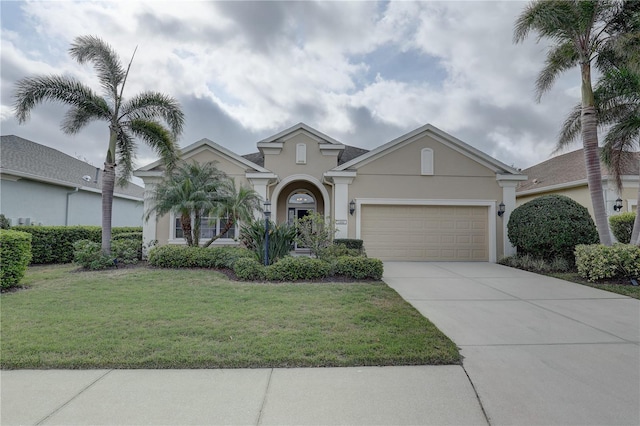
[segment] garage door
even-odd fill
[[[409,206],[387,205],[362,205],[361,236],[364,242],[368,256],[390,261],[489,261],[488,207],[464,206]]]

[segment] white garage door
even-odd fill
[[[472,206],[410,206],[388,205],[362,205],[361,234],[368,256],[390,261],[489,261],[488,208]]]

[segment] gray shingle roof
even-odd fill
[[[344,145],[345,147],[338,159],[337,165],[338,166],[362,155],[370,151],[368,150],[348,145]],[[241,156],[259,166],[264,167],[264,157],[261,152],[257,152],[248,154]]]
[[[523,174],[528,176],[527,181],[521,182],[515,192],[522,192],[550,186],[579,181],[586,180],[587,177],[583,151],[584,150],[580,149],[575,151],[560,155],[521,171]],[[632,175],[637,176],[639,173],[639,168],[640,152],[627,152],[622,175]],[[606,166],[601,163],[602,176],[608,176],[610,173]]]
[[[94,182],[96,175],[96,167],[54,149],[14,135],[5,135],[0,137],[0,172],[9,174],[15,172],[32,176],[34,180],[56,181],[63,185],[93,188],[100,190],[102,183],[102,172],[98,173],[98,181]],[[122,188],[116,185],[115,190],[115,195],[125,195],[143,199],[144,188],[130,182],[127,187]],[[89,181],[83,180],[83,176],[91,176]]]

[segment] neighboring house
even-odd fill
[[[102,214],[101,199],[101,169],[51,148],[13,135],[0,136],[0,212],[10,219],[12,226],[25,225],[101,225]],[[131,183],[126,188],[116,187],[114,196],[112,226],[142,226],[144,188]]]
[[[542,195],[557,194],[568,196],[588,209],[593,218],[593,208],[587,182],[586,166],[582,149],[557,156],[521,171],[528,176],[527,180],[520,183],[516,191],[517,206]],[[624,167],[622,177],[623,188],[621,193],[617,190],[615,182],[608,169],[605,165],[601,163],[603,189],[606,211],[608,216],[630,211],[637,211],[640,159],[640,152],[627,152],[625,156]],[[622,208],[618,211],[614,210],[617,198],[622,200]]]
[[[311,211],[316,211],[335,221],[337,229],[336,238],[362,238],[368,255],[385,260],[495,261],[504,254],[514,252],[506,236],[506,224],[515,204],[516,184],[527,178],[517,171],[431,125],[424,126],[370,151],[346,145],[301,123],[257,143],[258,153],[241,156],[205,138],[181,150],[183,161],[217,162],[217,167],[241,184],[253,187],[263,198],[271,201],[272,219],[279,223],[292,221]],[[184,244],[178,218],[172,214],[162,217],[153,217],[142,226],[145,241],[158,240],[159,244]],[[134,174],[145,181],[145,211],[151,207],[153,186],[163,178],[164,172],[159,161],[137,170]],[[218,230],[220,224],[213,220],[210,231]],[[220,244],[234,243],[232,238],[218,240]],[[501,202],[505,205],[505,215],[498,215]],[[230,237],[239,233],[236,228]]]

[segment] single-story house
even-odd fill
[[[564,195],[587,207],[593,218],[593,209],[587,181],[586,169],[583,150],[578,150],[557,156],[521,171],[528,179],[519,183],[516,192],[518,206],[542,195],[555,194]],[[607,167],[601,163],[603,191],[607,215],[609,216],[625,212],[636,212],[638,208],[637,204],[640,169],[640,152],[626,152],[623,171],[621,177],[623,185],[622,192],[618,191],[615,181]],[[615,209],[617,199],[621,200],[621,208]]]
[[[102,220],[101,187],[102,182],[101,169],[57,150],[14,135],[5,135],[0,137],[0,213],[10,220],[12,226],[27,225],[100,225]],[[131,183],[126,188],[116,187],[114,193],[112,226],[142,226],[144,188]]]
[[[502,256],[514,251],[506,236],[506,226],[510,213],[516,206],[515,192],[517,183],[527,178],[523,174],[431,125],[421,127],[370,151],[344,144],[301,122],[257,143],[258,152],[241,156],[207,139],[203,139],[182,149],[182,161],[217,162],[217,167],[239,183],[250,186],[271,203],[272,219],[279,223],[292,221],[311,211],[319,212],[335,222],[337,229],[336,238],[362,238],[368,255],[385,260],[495,261]],[[153,217],[143,225],[144,241],[158,240],[158,244],[184,244],[178,218],[171,214],[162,217]],[[145,181],[145,212],[151,207],[154,186],[164,177],[162,162],[157,161],[133,172]],[[228,238],[217,240],[221,244],[230,244],[238,233],[237,228]],[[219,228],[219,222],[211,227]]]

